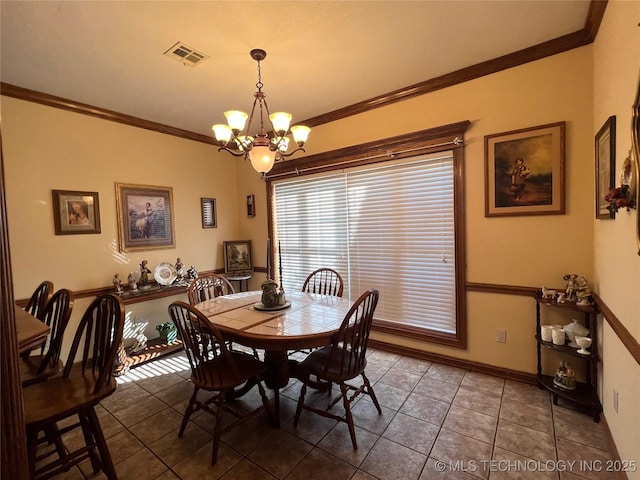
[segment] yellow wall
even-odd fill
[[[15,294],[16,298],[27,298],[41,280],[50,279],[56,288],[79,290],[109,286],[116,272],[125,282],[129,272],[138,270],[142,259],[148,260],[150,268],[162,262],[174,263],[179,256],[187,267],[194,264],[200,271],[223,267],[222,242],[238,238],[238,209],[235,166],[236,160],[218,153],[213,146],[2,96],[2,131],[10,242]],[[118,247],[115,182],[173,187],[176,248],[120,254]],[[70,235],[54,235],[51,189],[99,192],[102,234]],[[149,321],[151,326],[168,320],[167,307],[160,302],[147,302],[128,309]],[[200,197],[217,198],[217,229],[201,229]],[[82,299],[75,304],[70,328],[71,332],[90,300]],[[150,338],[157,337],[157,332],[152,327],[146,332]],[[65,356],[71,339],[67,338],[63,351]]]
[[[637,47],[640,43],[640,29],[637,25],[640,14],[640,2],[609,1],[594,47],[594,113],[592,131],[594,136],[609,116],[615,115],[617,123],[616,148],[616,175],[620,171],[631,146],[631,108],[639,85],[640,61]],[[623,210],[618,213],[615,220],[594,220],[594,280],[601,298],[636,339],[640,341],[640,258],[637,254],[636,234],[637,210],[629,212]],[[602,401],[605,415],[622,459],[640,461],[640,416],[638,411],[640,394],[640,366],[631,356],[609,325],[603,321],[603,349]],[[618,391],[619,408],[617,413],[613,407],[613,391]],[[640,471],[627,474],[630,479],[640,479]]]

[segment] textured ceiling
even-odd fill
[[[553,1],[534,0],[484,1],[197,1],[0,1],[1,30],[1,81],[10,84],[209,136],[211,124],[224,121],[223,111],[230,109],[250,110],[257,79],[256,63],[248,56],[252,48],[264,48],[268,54],[262,65],[262,78],[271,111],[285,110],[293,114],[295,123],[510,53],[584,29],[589,9],[589,0]],[[162,54],[179,41],[210,57],[193,69]]]

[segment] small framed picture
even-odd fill
[[[251,251],[251,240],[242,240],[238,241],[223,241],[224,251],[225,273],[233,273],[244,272],[253,270]]]
[[[203,228],[217,228],[216,207],[216,200],[213,198],[201,198],[202,227]]]
[[[146,250],[175,248],[174,233],[173,200],[171,187],[158,187],[143,185],[136,185],[116,183],[116,192],[117,216],[120,247],[120,251],[127,252]]]
[[[62,190],[52,190],[52,200],[54,219],[55,235],[92,234],[101,233],[99,206],[99,197],[97,192],[70,191]]]
[[[246,199],[247,205],[247,216],[250,217],[254,217],[255,215],[255,198],[253,194],[251,195],[247,195]]]
[[[565,122],[560,122],[485,136],[485,217],[505,216],[563,214],[565,210],[565,183],[564,179],[565,151]]]
[[[615,158],[616,116],[610,116],[605,122],[595,137],[595,161],[596,189],[595,193],[596,203],[596,218],[601,219],[610,219],[615,218],[615,212],[608,209],[609,203],[605,198],[611,189],[615,188]]]

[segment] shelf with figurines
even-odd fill
[[[566,288],[560,291],[543,287],[536,293],[536,327],[537,361],[537,377],[539,385],[551,392],[554,404],[558,403],[558,396],[568,400],[579,406],[587,408],[595,421],[599,421],[601,408],[597,394],[597,364],[599,359],[597,349],[597,308],[594,304],[586,277],[575,274],[566,274],[563,278],[567,283]],[[543,371],[543,346],[545,351],[552,350],[561,357],[558,368],[552,376]],[[581,313],[582,319],[573,319],[563,325],[549,322],[567,316],[567,313]],[[575,368],[567,359],[584,365],[584,381],[577,381]],[[550,311],[542,312],[541,305],[566,313],[553,316]]]

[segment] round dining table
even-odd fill
[[[264,360],[267,365],[267,369],[264,379],[265,385],[274,391],[276,413],[279,412],[279,389],[287,385],[291,377],[295,377],[296,362],[288,358],[289,351],[326,346],[331,344],[353,302],[346,298],[302,292],[285,293],[286,303],[272,308],[265,308],[261,302],[262,291],[250,291],[217,297],[194,305],[220,330],[226,340],[257,349],[262,349],[265,353]],[[238,395],[245,393],[241,390]]]

